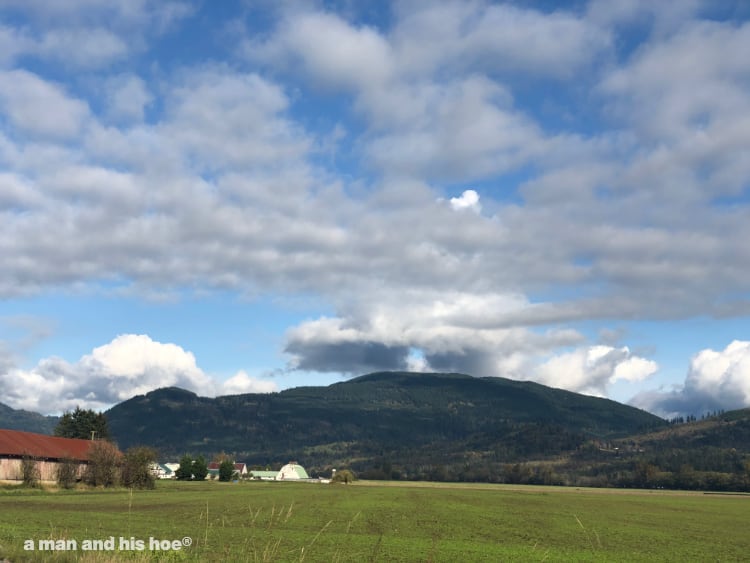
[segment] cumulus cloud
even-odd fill
[[[97,68],[108,64],[112,64],[126,56],[129,49],[125,40],[109,30],[101,28],[82,28],[74,29],[51,30],[43,35],[28,52],[34,54],[45,59],[52,60],[64,66],[80,69]]]
[[[458,211],[465,210],[470,210],[477,213],[481,212],[480,195],[474,190],[465,190],[460,197],[452,197],[450,200],[450,204],[453,209]]]
[[[593,59],[609,49],[611,39],[609,31],[584,18],[562,11],[547,13],[507,3],[499,4],[443,2],[401,3],[397,10],[400,16],[399,22],[393,33],[395,42],[399,47],[399,60],[411,68],[468,65],[471,70],[498,71],[511,71],[534,75],[564,76],[591,63]]]
[[[482,326],[481,318],[524,308],[527,304],[520,295],[488,294],[479,295],[455,291],[439,292],[407,291],[396,296],[374,292],[370,300],[344,305],[346,313],[338,317],[326,317],[301,323],[287,332],[286,352],[291,356],[291,367],[300,370],[357,374],[368,371],[406,369],[411,366],[442,371],[458,371],[480,376],[499,375],[520,378],[524,377],[533,357],[550,351],[559,346],[565,346],[581,342],[582,336],[573,330],[549,330],[541,333],[518,327],[488,328]]]
[[[75,71],[98,71],[122,62],[148,48],[147,39],[163,33],[192,14],[195,7],[187,2],[120,1],[104,2],[97,0],[77,0],[52,4],[33,0],[25,1],[7,0],[0,5],[0,16],[7,15],[9,20],[24,20],[24,26],[16,30],[0,26],[0,63],[16,60],[34,60],[43,64],[50,63]]]
[[[499,376],[522,380],[532,380],[551,386],[597,396],[607,396],[611,385],[619,381],[634,383],[647,379],[657,371],[658,365],[653,361],[633,354],[627,346],[617,347],[604,345],[586,346],[584,337],[575,331],[560,329],[540,332],[518,327],[498,328],[486,325],[486,318],[527,307],[527,303],[513,295],[472,295],[448,292],[439,296],[419,296],[412,294],[396,299],[384,299],[375,304],[352,311],[345,317],[327,317],[304,322],[288,331],[285,351],[292,357],[291,368],[306,371],[337,372],[352,375],[381,370],[402,370],[460,372],[478,376]],[[576,346],[571,352],[557,353],[558,348]]]
[[[559,354],[549,359],[536,368],[533,379],[544,384],[590,395],[607,396],[608,386],[620,380],[632,382],[641,381],[654,374],[658,369],[656,362],[632,354],[628,347],[615,348],[610,346],[598,345],[577,349],[571,352]]]
[[[593,349],[565,322],[604,319],[663,319],[747,314],[747,273],[750,263],[747,187],[750,180],[750,102],[747,22],[699,20],[695,2],[671,10],[643,1],[590,2],[585,10],[536,11],[518,3],[456,2],[397,2],[386,19],[357,19],[357,7],[341,13],[281,8],[273,27],[245,37],[244,59],[227,63],[178,57],[163,50],[132,60],[158,44],[149,40],[191,13],[186,3],[83,0],[60,2],[8,0],[0,9],[13,11],[0,27],[0,66],[0,102],[0,255],[3,259],[0,295],[5,298],[57,289],[112,289],[145,295],[188,289],[314,295],[338,313],[289,329],[286,346],[295,366],[313,371],[418,366],[485,374],[549,377],[556,366],[568,365],[572,374],[564,385],[601,394],[613,380],[638,381],[654,366],[621,348]],[[61,84],[59,71],[45,64],[69,49],[72,63],[88,71]],[[348,132],[334,159],[322,158],[328,136],[340,126]],[[50,359],[30,375],[59,374],[70,380],[67,363]],[[101,31],[78,42],[85,30]],[[444,192],[461,195],[438,202]]]
[[[10,66],[17,56],[25,52],[33,42],[24,31],[12,28],[12,27],[0,24],[0,68],[7,65]]]
[[[45,413],[57,413],[79,406],[83,408],[103,409],[136,395],[146,393],[159,387],[176,386],[191,390],[199,394],[212,396],[221,393],[269,392],[275,390],[274,382],[254,379],[242,371],[222,383],[199,368],[194,355],[176,344],[156,342],[146,335],[125,334],[117,337],[108,344],[98,347],[72,364],[60,358],[48,358],[41,361],[32,369],[6,368],[0,375],[4,391],[3,401],[12,407]]]
[[[227,395],[253,393],[269,393],[278,390],[275,382],[267,380],[260,380],[249,376],[246,372],[241,370],[230,378],[221,383],[220,388],[221,395]]]
[[[717,351],[710,349],[703,350],[693,357],[683,386],[670,391],[649,391],[640,393],[631,400],[632,404],[668,418],[687,415],[700,415],[718,410],[729,410],[750,407],[750,341],[733,341],[723,350]]]
[[[327,88],[356,88],[377,86],[388,80],[393,66],[392,56],[388,42],[374,29],[367,27],[354,27],[335,14],[294,10],[284,21],[272,40],[265,43],[249,42],[243,47],[247,57],[276,63],[281,59],[298,60],[305,72],[309,73],[317,83]]]
[[[197,71],[186,72],[168,95],[170,102],[167,121],[162,125],[162,134],[171,140],[193,165],[198,165],[203,169],[251,169],[260,165],[278,164],[302,157],[309,148],[304,132],[283,116],[290,103],[282,88],[254,73],[234,73],[221,68],[208,67]]]
[[[0,106],[10,122],[23,133],[62,138],[76,136],[81,130],[84,119],[88,117],[89,111],[86,103],[71,97],[66,94],[63,88],[25,70],[12,70],[0,73]]]
[[[133,121],[143,121],[145,109],[154,99],[143,79],[133,74],[123,74],[110,78],[107,82],[105,87],[109,114],[117,120]]]

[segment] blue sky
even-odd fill
[[[323,385],[376,370],[452,371],[527,380],[626,402],[665,416],[750,406],[750,245],[750,10],[745,2],[610,0],[560,2],[418,1],[369,2],[84,0],[5,0],[0,11],[0,403],[52,414],[78,405],[98,409],[161,386],[178,385],[205,395],[275,391],[298,385]]]

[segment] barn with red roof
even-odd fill
[[[76,439],[56,437],[21,431],[0,429],[0,480],[21,480],[21,466],[23,458],[31,458],[36,460],[42,481],[52,481],[56,479],[56,474],[59,463],[65,460],[72,460],[79,463],[79,476],[89,461],[89,449],[92,443],[90,440]]]

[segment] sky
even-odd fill
[[[325,385],[380,370],[446,371],[530,381],[616,400],[668,417],[750,406],[750,27],[750,4],[741,0],[450,1],[138,0],[0,0],[0,403],[52,415],[78,406],[99,410],[159,387],[176,385],[206,396],[273,391],[304,385]]]

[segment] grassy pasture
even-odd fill
[[[100,490],[51,492],[22,489],[0,490],[0,557],[15,561],[153,561],[502,561],[741,561],[750,558],[750,534],[746,533],[750,509],[750,496],[664,492],[482,485],[359,482],[351,486],[284,483],[191,483],[159,482],[155,491]],[[77,551],[23,551],[26,539],[77,540]],[[165,541],[190,537],[193,544],[178,551],[150,551],[149,537]],[[115,551],[82,551],[84,539],[106,539],[115,537]],[[119,551],[119,537],[144,541],[144,550]]]

